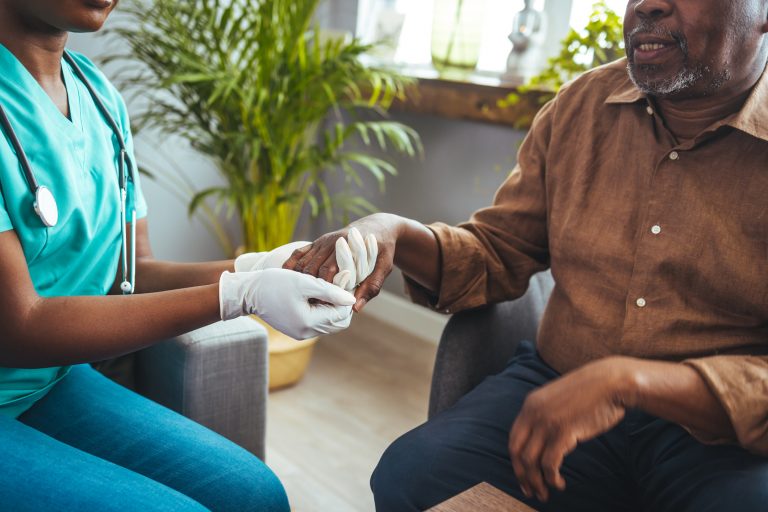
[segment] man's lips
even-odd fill
[[[632,39],[632,50],[635,63],[651,63],[662,58],[680,46],[676,41],[664,39],[656,37],[642,36],[642,35]]]

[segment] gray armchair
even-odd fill
[[[524,296],[516,300],[488,306],[456,314],[451,318],[443,331],[437,353],[432,380],[429,410],[429,418],[451,406],[488,376],[500,372],[514,354],[519,342],[526,340],[535,341],[538,325],[554,284],[550,272],[536,274],[531,280],[529,288]]]
[[[267,333],[261,325],[248,317],[217,323],[160,343],[123,358],[93,365],[113,379],[215,431],[263,459],[264,455],[266,408],[268,381]]]

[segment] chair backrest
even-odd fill
[[[543,272],[532,277],[526,294],[518,299],[455,314],[449,321],[442,334],[436,358],[432,380],[429,410],[429,418],[451,406],[486,377],[502,370],[513,355],[519,342],[526,340],[534,341],[540,320],[554,284],[550,272]]]

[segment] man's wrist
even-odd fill
[[[373,214],[367,218],[385,228],[397,242],[406,232],[408,219],[395,214],[382,212]]]
[[[618,403],[627,409],[636,408],[641,408],[644,390],[647,388],[646,383],[647,378],[643,369],[643,361],[639,359],[622,356],[613,356],[602,360],[601,363],[605,367],[597,369],[609,380],[607,387],[615,394],[615,398]]]

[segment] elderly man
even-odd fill
[[[424,225],[392,215],[375,215],[354,223],[363,234],[374,233],[381,244],[377,270],[358,290],[358,311],[377,291],[394,263],[404,271],[413,300],[448,313],[521,296],[532,274],[550,267],[556,283],[535,344],[524,346],[503,372],[485,380],[451,409],[401,437],[386,451],[371,480],[379,511],[423,510],[484,480],[543,510],[762,511],[768,507],[768,176],[768,45],[768,0],[634,0],[628,2],[625,20],[627,59],[589,72],[565,88],[541,111],[519,153],[518,165],[496,195],[494,203],[461,226]],[[287,266],[331,278],[336,271],[331,247],[337,232],[296,253]]]

